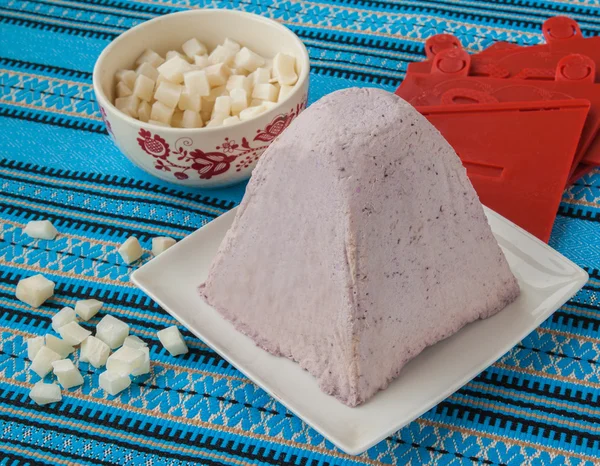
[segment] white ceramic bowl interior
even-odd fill
[[[233,184],[248,178],[260,155],[270,143],[306,105],[309,75],[309,59],[305,46],[293,32],[276,22],[260,16],[239,11],[206,9],[186,11],[162,16],[139,25],[122,34],[107,46],[98,59],[93,72],[94,90],[109,132],[118,146],[131,161],[149,173],[162,179],[184,185],[200,187],[215,187]],[[226,127],[187,129],[165,127],[141,122],[124,114],[114,107],[114,74],[121,69],[132,69],[138,56],[148,47],[164,56],[169,50],[181,50],[181,44],[193,37],[199,38],[211,50],[229,37],[265,57],[270,58],[280,51],[295,56],[297,71],[299,78],[294,91],[285,101],[256,118]]]

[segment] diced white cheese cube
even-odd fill
[[[159,74],[159,71],[154,67],[148,63],[143,63],[137,67],[136,72],[137,75],[144,75],[154,81],[158,78]],[[133,83],[132,85],[129,87],[133,87]]]
[[[228,48],[232,50],[236,53],[240,51],[241,47],[239,43],[227,37],[223,43],[223,46]]]
[[[217,127],[222,126],[224,120],[229,117],[229,115],[221,114],[217,114],[213,113],[210,120],[206,125],[207,128]]]
[[[198,113],[201,109],[201,95],[193,94],[186,90],[184,90],[181,95],[179,100],[178,107],[181,110],[191,110]]]
[[[57,332],[63,326],[71,322],[76,322],[77,320],[75,311],[69,307],[64,307],[51,318],[53,330]]]
[[[81,346],[80,357],[80,361],[87,362],[96,368],[99,368],[105,365],[110,353],[110,349],[108,345],[97,337],[91,336],[84,340]]]
[[[40,220],[38,221],[29,221],[23,231],[23,233],[33,238],[39,239],[54,240],[58,232],[51,222],[47,220]]]
[[[139,348],[135,348],[128,346],[123,346],[112,354],[109,357],[106,363],[106,368],[110,371],[121,373],[131,374],[135,370],[140,368],[144,360],[144,353]]]
[[[143,359],[141,364],[137,368],[132,371],[131,375],[136,376],[146,374],[150,372],[150,364],[149,347],[142,347],[138,349],[143,353]]]
[[[231,107],[231,114],[237,116],[240,112],[248,107],[248,95],[246,89],[237,88],[230,91]]]
[[[62,359],[60,355],[53,351],[49,347],[44,346],[39,349],[30,366],[30,369],[37,374],[40,378],[44,378],[52,369],[52,362]]]
[[[260,84],[268,84],[271,78],[271,71],[265,67],[257,69],[252,73],[248,76],[251,80],[253,88],[254,87]]]
[[[103,305],[103,302],[95,299],[88,299],[86,300],[81,300],[77,301],[74,311],[82,320],[87,321],[92,317],[96,315]]]
[[[231,73],[229,67],[222,63],[209,66],[203,70],[206,74],[207,79],[211,87],[218,87],[226,85],[227,80]],[[194,92],[191,88],[190,91]]]
[[[265,64],[265,59],[259,55],[252,51],[246,47],[244,47],[235,55],[235,68],[242,68],[246,69],[251,72]]]
[[[134,70],[127,70],[123,69],[116,72],[115,77],[117,82],[123,82],[129,89],[133,88],[137,75]]]
[[[54,383],[48,384],[41,382],[34,384],[29,394],[30,398],[38,405],[45,405],[51,403],[62,401],[62,397],[60,387]]]
[[[203,106],[206,101],[211,102],[212,102],[211,109],[211,111],[214,106],[214,103],[218,97],[224,96],[228,96],[228,91],[227,91],[225,86],[220,86],[218,87],[212,88],[209,95],[203,97]]]
[[[170,125],[162,122],[161,121],[153,120],[149,120],[148,123],[159,126],[166,127],[170,127]]]
[[[147,102],[151,101],[153,96],[155,83],[152,79],[144,75],[138,75],[133,90],[133,94],[140,99]]]
[[[187,56],[191,59],[198,55],[203,55],[207,53],[207,49],[206,46],[195,38],[191,38],[182,45],[182,49]]]
[[[186,61],[188,61],[188,58],[183,54],[177,51],[173,50],[169,51],[168,51],[165,56],[165,61],[169,61],[171,59],[175,57],[178,57]]]
[[[104,342],[112,349],[114,349],[122,345],[129,332],[129,325],[117,318],[110,315],[105,315],[97,325],[96,330],[96,337]]]
[[[149,103],[145,101],[141,101],[138,107],[137,114],[138,112],[138,119],[143,122],[148,122],[150,119],[151,111],[151,107]]]
[[[259,99],[252,99],[250,103],[249,107],[253,107],[262,106],[262,105],[264,102],[263,100]]]
[[[54,294],[55,283],[40,274],[19,280],[15,293],[16,298],[37,309],[41,305]]]
[[[216,115],[220,115],[229,116],[231,113],[231,97],[227,96],[220,96],[216,98],[212,113],[213,117]]]
[[[62,358],[66,358],[74,351],[74,347],[68,343],[61,339],[51,334],[47,334],[45,338],[45,345],[50,349],[58,354]]]
[[[158,122],[165,126],[169,126],[174,112],[174,108],[168,106],[161,102],[157,101],[152,104],[150,118],[149,122],[153,121]],[[124,257],[125,261],[128,263],[126,258]],[[131,261],[136,260],[135,258]],[[140,256],[142,254],[140,251]]]
[[[43,336],[38,336],[26,340],[27,344],[27,348],[28,358],[32,362],[38,352],[45,344],[45,340]]]
[[[125,263],[130,264],[136,261],[143,255],[143,251],[140,244],[138,240],[135,236],[131,236],[119,247],[118,252],[121,256]],[[152,111],[152,115],[154,120],[154,108],[157,104],[165,106],[161,102],[156,102],[153,106]],[[171,115],[173,111],[171,108]],[[170,121],[170,115],[169,118]]]
[[[176,240],[170,237],[156,237],[152,239],[152,253],[155,257],[159,255],[171,247],[176,244]]]
[[[179,101],[181,94],[183,90],[183,86],[169,82],[162,82],[158,87],[155,93],[154,97],[157,101],[161,102],[167,106],[171,108],[175,108]]]
[[[195,70],[185,73],[183,77],[186,89],[190,94],[202,96],[209,96],[211,88],[207,75],[206,70]]]
[[[82,327],[76,322],[71,322],[59,328],[58,332],[64,341],[71,345],[77,345],[81,344],[84,340],[90,336],[92,332],[89,331]]]
[[[138,349],[148,346],[146,345],[148,344],[138,337],[134,335],[130,335],[124,339],[123,346],[125,347],[129,347]]]
[[[82,385],[84,382],[82,375],[78,369],[70,359],[62,359],[52,363],[54,373],[57,377],[60,384],[65,390],[76,386]]]
[[[170,59],[164,63],[158,68],[158,72],[162,75],[168,80],[176,84],[179,84],[183,82],[183,75],[191,70],[191,65],[185,60],[177,56]]]
[[[116,86],[116,93],[117,97],[127,97],[131,95],[133,93],[131,89],[123,82],[118,82]]]
[[[275,102],[277,101],[278,93],[278,89],[275,85],[271,84],[259,84],[254,87],[252,95],[253,98]]]
[[[236,51],[222,45],[218,45],[209,55],[209,64],[212,65],[222,63],[228,66],[232,64],[234,60],[236,55]]]
[[[265,112],[266,110],[263,105],[259,105],[261,106],[256,106],[250,107],[240,112],[239,117],[241,121],[246,121],[256,117],[261,114]]]
[[[298,79],[295,69],[295,57],[284,53],[277,53],[273,60],[273,77],[282,85],[294,85]]]
[[[278,98],[278,102],[282,102],[286,100],[292,93],[294,89],[294,86],[288,85],[282,85],[280,89],[280,90]]]
[[[139,106],[140,99],[133,95],[126,97],[118,98],[115,100],[115,104],[116,108],[123,112],[128,113],[131,117],[137,118],[137,110]]]
[[[101,388],[111,395],[116,395],[127,388],[131,385],[131,380],[129,375],[115,372],[111,371],[106,371],[99,375],[99,384]]]
[[[270,110],[278,106],[278,103],[274,102],[266,101],[264,101],[262,105],[263,109],[266,111]]]
[[[171,119],[171,127],[176,128],[181,128],[182,126],[183,115],[183,111],[180,110],[176,108]]]
[[[174,325],[164,329],[157,332],[157,335],[161,343],[170,354],[174,356],[180,355],[188,352],[188,348],[177,326]]]
[[[248,77],[239,75],[233,75],[228,78],[226,85],[226,90],[230,92],[234,89],[243,89],[249,94],[251,94],[252,86],[252,81]]]
[[[198,69],[203,69],[210,65],[209,64],[208,55],[204,54],[206,55],[196,55],[194,58],[194,63],[197,68],[198,66]]]
[[[222,125],[225,126],[229,126],[240,122],[241,121],[238,116],[232,116],[223,120]]]
[[[248,77],[251,74],[248,70],[241,68],[230,67],[231,76],[232,75],[236,75]]]
[[[143,63],[147,63],[156,68],[166,61],[157,53],[151,49],[146,49],[138,58],[134,64],[139,65]]]
[[[191,110],[184,110],[181,125],[182,128],[200,128],[203,126],[203,122],[199,113],[195,111]]]

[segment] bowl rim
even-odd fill
[[[304,84],[308,79],[310,71],[310,61],[308,52],[302,40],[290,29],[276,21],[257,14],[235,10],[212,8],[201,8],[182,11],[163,15],[141,23],[129,29],[112,40],[103,50],[96,60],[93,70],[93,88],[97,102],[102,107],[109,107],[120,118],[141,127],[148,127],[156,130],[169,133],[200,131],[207,133],[223,131],[246,123],[250,123],[262,116],[275,114],[285,103],[289,101],[299,93]],[[285,34],[290,35],[299,46],[302,53],[303,65],[293,92],[288,98],[281,102],[277,102],[275,106],[255,118],[226,126],[194,128],[176,128],[168,126],[164,126],[138,120],[120,111],[108,98],[104,92],[100,83],[100,70],[105,60],[122,42],[127,40],[136,30],[151,26],[157,22],[170,21],[173,17],[188,15],[201,15],[216,12],[223,14],[244,17],[271,25]]]

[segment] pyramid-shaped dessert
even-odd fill
[[[254,172],[234,222],[221,245],[206,282],[199,287],[204,299],[265,350],[294,360],[317,378],[322,389],[350,406],[359,405],[387,386],[407,362],[427,347],[455,333],[467,323],[496,314],[519,295],[519,287],[489,227],[481,205],[457,155],[437,130],[409,104],[391,93],[374,89],[350,89],[329,94],[300,115],[264,153]]]

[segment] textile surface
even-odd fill
[[[550,244],[589,272],[590,280],[581,292],[493,366],[423,416],[356,458],[343,454],[188,332],[184,332],[191,351],[183,357],[169,357],[156,338],[156,331],[176,322],[128,281],[132,267],[124,265],[114,249],[128,236],[136,234],[148,250],[152,236],[167,235],[180,239],[239,203],[245,186],[201,192],[161,182],[131,165],[111,142],[105,130],[92,91],[91,74],[96,57],[111,40],[130,27],[157,16],[191,8],[231,8],[257,13],[280,21],[298,34],[308,47],[312,62],[310,102],[336,89],[352,86],[376,86],[392,90],[398,85],[409,62],[423,59],[423,41],[432,33],[453,32],[471,52],[479,50],[500,39],[526,45],[541,42],[540,25],[548,17],[566,13],[578,21],[586,37],[600,32],[600,7],[597,1],[475,0],[229,0],[225,1],[171,0],[0,0],[0,464],[247,465],[421,464],[558,465],[600,464],[600,172],[591,173],[565,192]],[[28,370],[25,339],[50,331],[50,317],[62,307],[91,296],[106,302],[104,310],[130,323],[132,333],[148,340],[153,363],[151,375],[136,378],[130,388],[113,398],[98,388],[98,371],[81,362],[84,386],[63,391],[63,402],[40,408],[29,399],[28,392],[37,377]],[[55,297],[35,310],[13,298],[18,279],[38,272],[57,282]],[[55,241],[34,240],[23,234],[25,223],[38,218],[49,218],[61,232]]]

